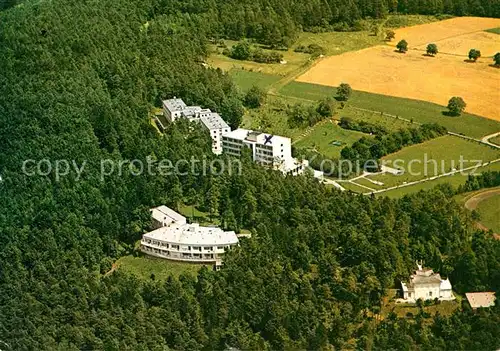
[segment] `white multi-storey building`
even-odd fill
[[[228,124],[223,120],[219,114],[215,113],[211,113],[210,115],[201,117],[200,120],[201,124],[208,130],[212,139],[212,149],[213,153],[218,155],[222,153],[222,135],[230,132],[231,130]]]
[[[203,109],[199,106],[187,106],[182,99],[174,98],[174,99],[163,100],[163,113],[168,122],[173,122],[180,118],[184,118],[190,121],[199,121],[208,131],[212,140],[212,150],[214,154],[222,154],[222,136],[223,134],[231,131],[231,129],[218,113],[214,113],[209,109]]]
[[[212,113],[210,109],[203,109],[199,106],[187,106],[183,100],[178,98],[174,98],[162,101],[163,109],[163,113],[165,117],[169,122],[173,122],[179,118],[186,118],[191,121],[200,119],[201,117],[208,116]]]
[[[285,174],[290,174],[294,175],[302,173],[307,166],[307,162],[301,162],[291,156],[291,142],[290,138],[239,128],[223,135],[222,140],[222,146],[223,150],[226,154],[238,157],[241,156],[242,149],[245,147],[249,149],[252,155],[253,160],[260,164],[280,170]]]
[[[432,269],[424,269],[421,264],[417,264],[419,269],[415,271],[415,274],[411,276],[409,282],[401,282],[403,297],[403,301],[408,302],[414,302],[419,299],[428,300],[437,298],[440,300],[455,300],[452,290],[451,282],[447,279],[443,280],[439,273],[434,273]]]
[[[237,245],[239,241],[234,231],[224,231],[217,227],[203,227],[196,223],[188,224],[183,216],[165,206],[160,206],[152,210],[153,219],[155,226],[161,225],[156,229],[143,235],[140,247],[142,252],[149,255],[170,260],[213,264],[217,267],[221,265],[225,251]]]

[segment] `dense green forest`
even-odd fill
[[[219,112],[235,126],[243,114],[241,97],[229,77],[219,70],[206,69],[199,63],[207,53],[206,40],[211,35],[264,37],[275,32],[280,41],[300,28],[354,20],[366,15],[378,16],[373,7],[391,10],[411,4],[360,1],[338,2],[211,1],[133,0],[94,1],[56,0],[23,3],[0,12],[0,300],[0,348],[10,350],[163,350],[167,348],[184,350],[237,348],[241,349],[352,348],[377,349],[498,349],[500,317],[499,308],[474,313],[465,307],[450,317],[437,316],[429,323],[391,318],[380,321],[365,316],[379,307],[381,295],[398,280],[407,277],[417,258],[449,278],[458,292],[500,289],[500,242],[475,229],[471,216],[450,198],[443,189],[394,200],[356,196],[328,189],[308,177],[285,177],[244,160],[242,174],[166,176],[144,173],[136,177],[128,172],[100,177],[100,159],[123,160],[212,158],[208,136],[184,122],[170,127],[162,137],[150,123],[148,112],[164,98],[176,95]],[[202,269],[196,279],[188,276],[161,281],[142,281],[119,272],[103,277],[113,260],[128,252],[150,224],[148,208],[162,203],[174,207],[183,202],[197,205],[221,217],[225,228],[252,228],[254,236],[228,255],[225,267],[220,273]],[[74,171],[58,180],[53,172],[45,176],[23,174],[23,160],[69,160],[86,167],[80,176]],[[474,6],[484,8],[484,14],[495,14],[495,7],[486,1],[445,1],[447,8],[477,14]]]

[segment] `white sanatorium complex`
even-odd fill
[[[199,121],[209,132],[212,139],[212,151],[216,154],[226,153],[233,156],[240,156],[242,147],[246,147],[250,149],[254,160],[258,163],[279,170],[284,174],[296,175],[301,174],[308,166],[308,161],[299,161],[291,156],[291,142],[290,138],[262,133],[250,130],[242,129],[237,129],[233,131],[221,117],[219,114],[211,112],[209,109],[203,109],[198,106],[187,106],[182,99],[175,98],[163,101],[163,113],[168,122],[173,122],[179,118],[186,118],[192,121]]]
[[[200,118],[202,124],[209,132],[212,139],[212,152],[215,154],[221,154],[223,150],[222,149],[222,135],[226,133],[230,132],[230,128],[225,121],[221,118],[219,114],[215,113],[211,113],[207,116],[204,116]]]
[[[188,224],[185,217],[165,206],[160,206],[151,210],[153,218],[154,225],[157,229],[143,235],[141,242],[141,251],[149,255],[171,260],[198,263],[208,263],[220,266],[222,262],[225,251],[230,248],[238,244],[239,240],[234,231],[224,231],[217,227],[203,227],[196,223]]]
[[[440,274],[434,273],[432,269],[423,269],[421,264],[417,264],[418,268],[415,272],[415,274],[410,277],[409,283],[401,282],[404,302],[414,302],[419,299],[428,300],[437,298],[440,300],[454,300],[455,298],[452,292],[452,287],[450,282],[448,279],[442,280]]]
[[[253,160],[262,165],[268,166],[279,170],[286,174],[298,175],[302,173],[308,165],[307,161],[301,162],[291,156],[291,142],[290,138],[274,135],[259,132],[240,128],[223,135],[222,140],[222,146],[224,153],[234,156],[239,157],[243,148],[249,148],[252,155]]]

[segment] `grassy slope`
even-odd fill
[[[154,274],[156,280],[165,280],[171,275],[177,277],[182,274],[189,274],[196,276],[198,271],[203,265],[197,264],[175,262],[146,256],[136,257],[128,255],[121,258],[116,262],[118,269],[123,272],[134,275],[141,279],[151,279],[151,274]]]
[[[489,142],[494,143],[492,144],[500,145],[500,136],[499,136],[489,139]]]
[[[376,94],[358,91],[354,91],[349,101],[351,106],[387,113],[422,123],[438,123],[446,127],[451,131],[478,138],[496,131],[500,130],[500,122],[469,114],[464,114],[459,117],[447,117],[441,113],[445,111],[445,107],[435,104],[422,101],[400,98]],[[285,95],[312,100],[319,100],[325,97],[336,95],[336,88],[327,86],[298,82],[294,81],[280,89],[279,93]]]
[[[230,71],[232,79],[242,92],[245,92],[255,85],[264,90],[266,90],[272,84],[277,82],[281,77],[275,75],[267,74],[259,72],[243,70],[239,69],[234,69]]]
[[[500,233],[500,196],[494,196],[479,202],[477,209],[480,215],[480,221],[483,225],[492,230],[496,233]]]
[[[352,144],[366,134],[354,131],[346,130],[327,120],[326,122],[316,125],[310,134],[298,141],[295,145],[297,147],[315,150],[331,158],[338,158],[343,147]],[[334,141],[338,141],[342,142],[342,146],[335,146],[331,144]]]
[[[448,183],[452,186],[456,188],[460,185],[464,185],[469,175],[464,175],[459,173],[454,175],[433,180],[407,187],[396,189],[381,193],[375,195],[381,197],[386,196],[390,198],[399,198],[405,195],[416,192],[422,190],[427,190],[431,189],[440,184]],[[476,173],[487,171],[500,171],[500,163],[496,163],[494,164],[480,168]]]
[[[500,157],[498,150],[456,137],[447,135],[423,143],[410,146],[383,158],[390,166],[398,160],[402,160],[405,162],[398,161],[406,173],[398,176],[389,174],[371,176],[372,179],[383,182],[385,187],[395,186],[400,184],[434,176],[451,171],[453,167],[457,169],[461,168],[459,162],[461,155],[465,161],[462,168],[475,165],[477,159],[483,163]],[[432,160],[437,160],[437,169],[432,161]],[[430,160],[426,167],[425,160]],[[408,172],[419,173],[412,175]],[[411,160],[417,160],[410,164]]]

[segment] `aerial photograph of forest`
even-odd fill
[[[500,350],[500,251],[500,0],[0,0],[0,351],[86,350],[198,350],[202,351],[305,350]]]

